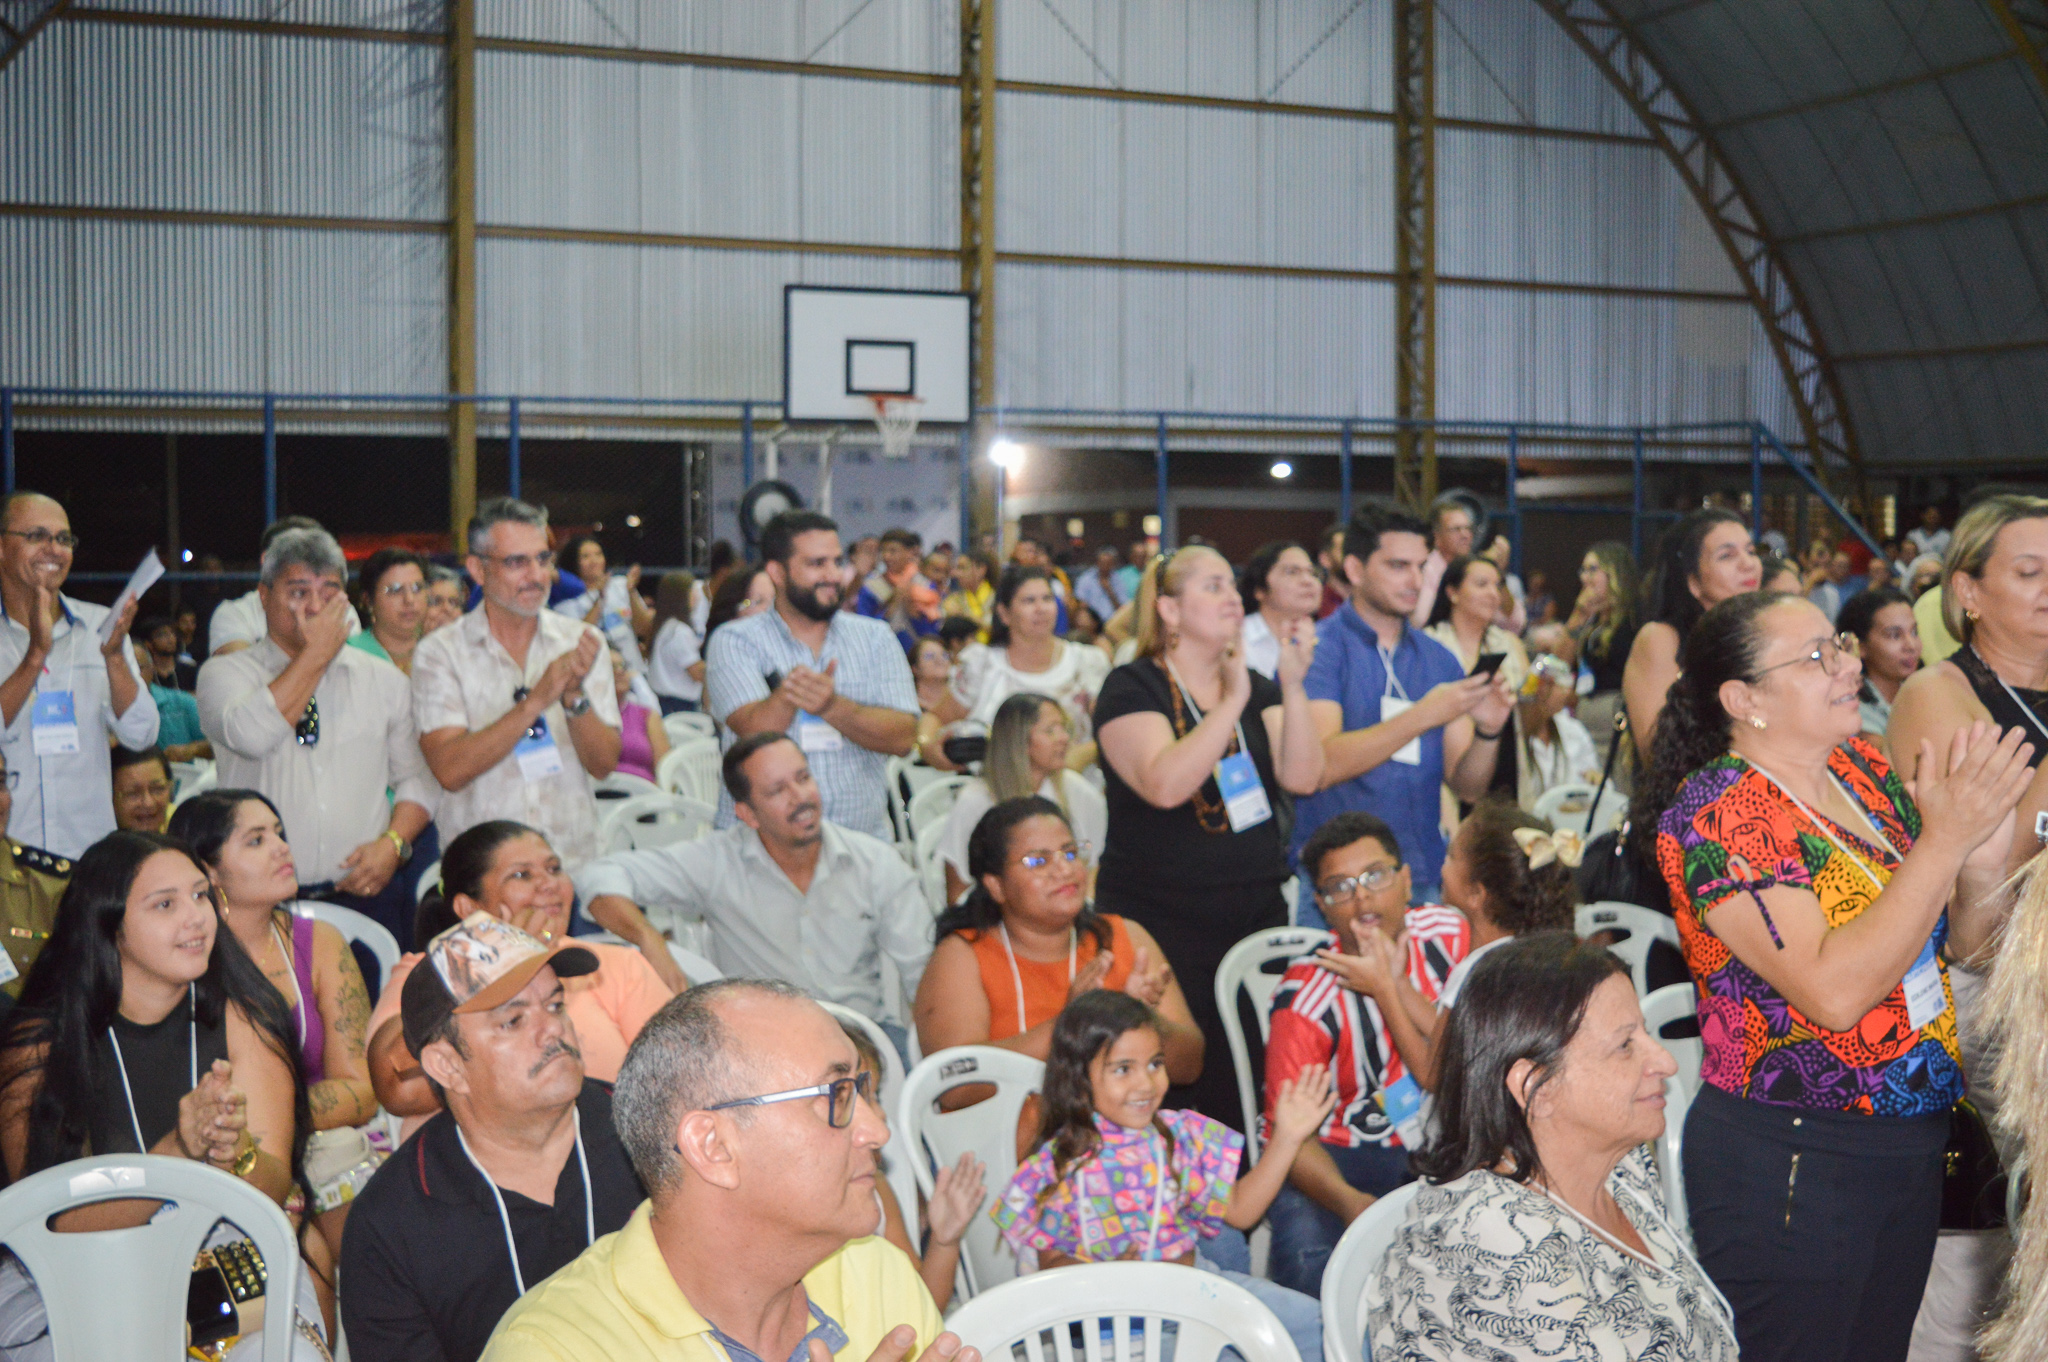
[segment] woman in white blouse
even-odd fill
[[[972,884],[969,869],[969,839],[980,820],[997,802],[1037,794],[1060,805],[1092,871],[1106,836],[1107,808],[1105,798],[1089,781],[1066,768],[1072,733],[1065,711],[1055,701],[1033,692],[1020,692],[1007,697],[998,708],[990,730],[982,775],[968,781],[957,797],[938,845],[945,867],[947,902],[956,903]]]
[[[1050,572],[1043,567],[1012,565],[1004,570],[995,595],[989,645],[971,645],[961,654],[948,695],[942,698],[923,749],[926,763],[942,769],[955,769],[941,751],[943,727],[968,718],[989,726],[1003,701],[1019,691],[1032,691],[1053,699],[1067,714],[1074,736],[1067,764],[1078,771],[1095,761],[1091,714],[1094,698],[1110,669],[1110,659],[1098,648],[1069,642],[1055,635],[1058,608]]]
[[[1664,1131],[1664,1084],[1678,1066],[1646,1028],[1627,971],[1613,955],[1566,932],[1543,932],[1496,947],[1473,970],[1438,1042],[1437,1136],[1413,1161],[1425,1180],[1378,1271],[1364,1288],[1370,1353],[1375,1362],[1485,1358],[1508,1362],[1616,1362],[1620,1359],[1683,1358],[1691,1362],[1735,1362],[1732,1313],[1687,1247],[1683,1228],[1670,1223],[1646,1145]]]

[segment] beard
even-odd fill
[[[787,599],[800,613],[815,621],[830,622],[839,609],[841,588],[837,581],[828,579],[808,587],[801,587],[792,582],[786,588]],[[821,599],[821,592],[829,589],[832,598],[829,602]]]

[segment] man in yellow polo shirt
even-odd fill
[[[877,1235],[876,1158],[888,1132],[857,1069],[857,1054],[836,1021],[813,1001],[780,982],[731,980],[701,985],[672,1000],[646,1024],[627,1056],[613,1095],[614,1124],[650,1197],[627,1222],[525,1296],[502,1318],[483,1362],[678,1362],[902,1362],[980,1362],[979,1353],[942,1330],[940,1315],[909,1258]]]

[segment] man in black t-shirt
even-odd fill
[[[574,1030],[563,1009],[563,978],[589,973],[598,965],[590,951],[567,942],[551,947],[500,920],[478,912],[435,938],[404,984],[401,1015],[406,1043],[445,1105],[381,1167],[352,1205],[342,1252],[340,1307],[351,1356],[357,1362],[476,1362],[503,1313],[525,1292],[578,1256],[596,1237],[621,1229],[645,1195],[613,1127],[610,1088],[586,1078]]]

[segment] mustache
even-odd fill
[[[556,1059],[565,1056],[581,1062],[582,1054],[579,1048],[565,1041],[558,1040],[551,1043],[529,1071],[529,1078],[537,1077],[542,1070]]]

